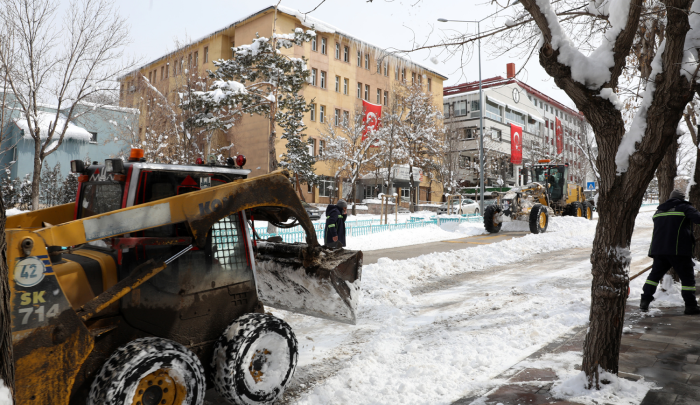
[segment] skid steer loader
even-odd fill
[[[169,165],[144,162],[142,151],[134,150],[128,162],[117,159],[86,166],[80,161],[71,162],[72,171],[80,175],[77,202],[8,217],[6,229],[16,381],[16,404],[165,405],[202,404],[207,387],[213,387],[232,404],[269,403],[279,397],[295,371],[298,353],[296,337],[287,323],[264,312],[266,305],[349,323],[355,322],[363,253],[341,249],[331,250],[319,245],[312,223],[286,176],[279,172],[248,179],[243,155],[225,164]],[[306,231],[306,243],[289,244],[257,240],[253,220],[265,220],[281,227],[299,225]]]
[[[516,187],[504,193],[497,193],[497,203],[486,208],[483,216],[485,229],[492,234],[500,231],[503,222],[519,220],[528,222],[530,231],[536,234],[545,232],[548,226],[550,217],[567,215],[592,219],[592,207],[587,201],[582,187],[574,183],[567,183],[569,163],[554,165],[548,160],[541,160],[532,167],[532,182],[520,187]]]

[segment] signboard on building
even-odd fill
[[[409,172],[408,167],[398,167],[394,169],[394,179],[398,180],[402,180],[409,181]],[[422,180],[422,175],[423,177],[422,171],[418,168],[413,167],[413,177],[414,181],[418,181]]]

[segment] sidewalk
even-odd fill
[[[619,377],[636,380],[643,376],[646,381],[652,381],[662,388],[648,392],[641,405],[681,405],[700,404],[700,316],[683,316],[683,308],[661,308],[650,315],[643,315],[638,308],[628,305],[625,320],[626,331],[623,335],[621,349],[619,368]],[[572,351],[581,352],[587,327],[583,327],[575,330],[546,346],[502,374],[499,378],[507,381],[504,385],[494,388],[483,396],[465,397],[453,403],[453,405],[467,405],[472,403],[492,405],[541,404],[573,404],[574,402],[558,400],[552,397],[549,391],[557,377],[552,369],[542,369],[524,368],[521,364],[536,360],[547,354],[554,354]]]

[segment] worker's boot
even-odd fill
[[[700,314],[700,306],[696,305],[694,306],[686,306],[684,313],[684,314],[689,315],[696,315]]]
[[[650,298],[645,298],[645,296],[646,295],[642,294],[640,302],[640,310],[643,312],[647,312],[649,307],[649,304],[654,300],[653,296]]]

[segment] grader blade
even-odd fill
[[[363,253],[359,251],[341,249],[333,250],[318,247],[312,252],[308,245],[299,243],[295,244],[259,242],[256,258],[256,276],[259,298],[264,305],[312,316],[356,325]]]

